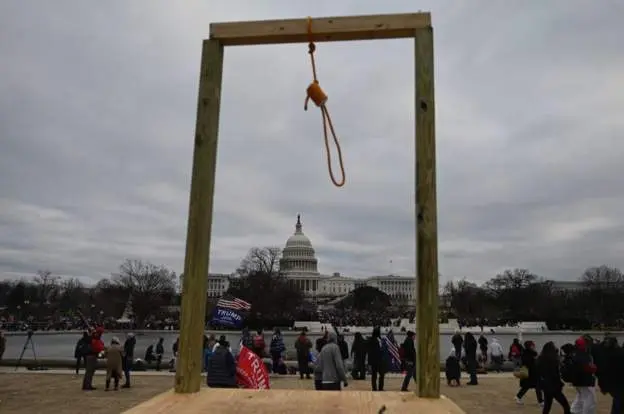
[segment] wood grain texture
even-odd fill
[[[437,227],[436,170],[435,115],[434,84],[433,36],[432,27],[415,30],[415,55],[416,151],[416,247],[417,291],[417,366],[418,396],[428,398],[437,398],[440,393],[440,364],[438,310],[438,250]]]
[[[403,38],[410,38],[414,36],[414,30],[430,26],[431,22],[430,13],[411,13],[409,14],[396,14],[353,16],[314,18],[312,23],[313,41],[318,42],[360,40]],[[274,44],[308,42],[308,19],[299,19],[214,23],[210,25],[210,37],[221,41],[224,46]]]
[[[191,393],[199,391],[201,384],[202,351],[205,322],[206,294],[206,283],[209,266],[217,151],[223,60],[223,47],[217,40],[205,40],[203,43],[199,87],[196,127],[189,207],[189,211],[181,306],[179,354],[175,379],[175,391],[179,393]]]
[[[244,413],[267,414],[314,414],[321,413],[344,414],[378,414],[382,406],[386,407],[384,414],[403,414],[416,413],[439,414],[461,414],[465,412],[447,398],[431,399],[418,398],[414,393],[355,391],[342,391],[338,392],[305,390],[270,390],[262,391],[235,389],[203,389],[197,394],[176,394],[172,392],[166,392],[125,412],[127,414],[158,414],[165,413],[188,414],[194,413],[209,414],[237,414]]]

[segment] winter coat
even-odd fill
[[[529,377],[520,379],[520,387],[525,388],[534,388],[538,385],[539,375],[536,366],[536,359],[538,355],[536,351],[530,348],[525,348],[521,356],[521,362],[522,366],[526,367],[528,371]]]
[[[236,386],[236,363],[233,356],[226,346],[218,346],[209,360],[207,370],[207,384],[209,387],[214,386]]]
[[[111,373],[115,372],[119,377],[123,371],[122,372],[123,349],[119,344],[112,344],[106,351],[106,363],[107,373]]]
[[[306,335],[300,335],[295,343],[295,347],[297,355],[297,361],[303,361],[308,362],[310,350],[312,349],[312,342],[308,339]]]

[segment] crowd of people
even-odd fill
[[[521,343],[519,339],[514,340],[507,353],[507,359],[515,365],[514,375],[519,379],[519,389],[514,398],[517,404],[523,404],[523,400],[528,391],[533,389],[543,414],[550,413],[554,400],[560,404],[565,414],[596,414],[596,384],[601,392],[612,397],[612,414],[620,414],[624,412],[624,350],[615,337],[607,334],[603,341],[596,340],[587,334],[575,340],[574,344],[565,344],[559,348],[551,341],[545,343],[539,353],[533,340]],[[446,361],[446,374],[449,385],[459,385],[460,365],[464,365],[470,377],[469,385],[478,385],[478,373],[489,357],[491,362],[490,366],[500,367],[504,360],[504,353],[501,346],[495,338],[489,343],[483,334],[477,340],[472,333],[466,333],[463,337],[457,332],[452,339],[451,351]],[[576,394],[571,405],[563,393],[563,388],[566,383],[574,387]]]

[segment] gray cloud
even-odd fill
[[[394,2],[391,7],[372,1],[317,2],[306,5],[285,1],[227,3],[191,1],[182,9],[167,2],[110,2],[106,4],[72,1],[26,3],[15,0],[0,3],[0,265],[0,278],[31,274],[44,267],[60,274],[94,280],[113,272],[125,257],[137,257],[182,270],[201,39],[207,37],[210,22],[307,16],[385,13],[414,11],[411,1]],[[624,32],[618,19],[624,7],[614,0],[587,9],[582,1],[549,1],[517,4],[479,1],[468,6],[430,1],[418,6],[432,11],[435,26],[440,265],[445,280],[465,277],[483,282],[505,267],[527,267],[549,278],[577,278],[586,266],[605,263],[622,267],[624,192],[622,158],[624,59],[620,45]],[[321,271],[358,276],[389,273],[414,274],[413,42],[403,40],[318,45],[319,75],[343,146],[348,183],[344,189],[334,189],[328,178],[318,110],[302,111],[304,92],[311,77],[306,44],[226,49],[211,265],[211,272],[230,272],[251,246],[281,245],[293,230],[295,213],[302,212],[305,230],[317,249]]]

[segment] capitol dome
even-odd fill
[[[294,234],[288,238],[280,260],[280,271],[285,274],[293,274],[318,275],[318,263],[312,243],[307,236],[303,233],[301,219],[300,215],[298,215]]]

